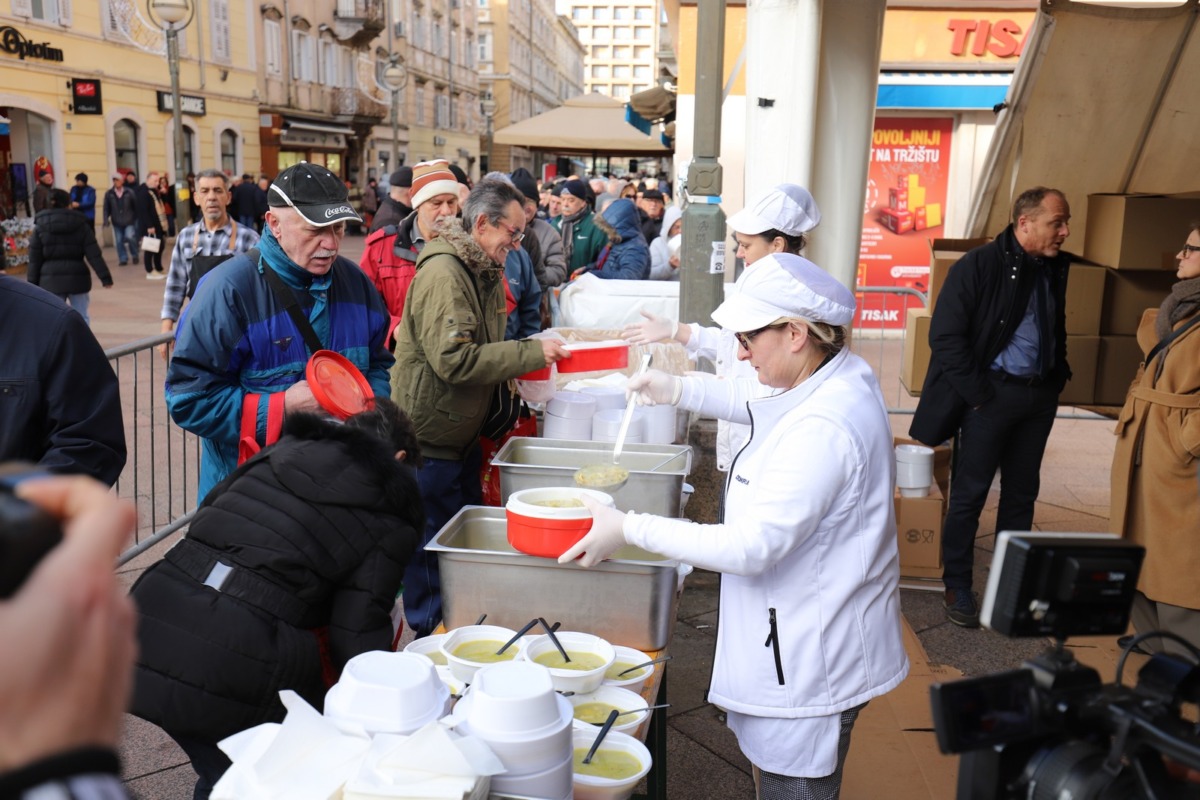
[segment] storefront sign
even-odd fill
[[[0,30],[0,50],[11,55],[16,55],[22,60],[29,58],[43,59],[49,61],[60,62],[64,61],[64,54],[62,50],[51,46],[48,42],[35,43],[25,38],[20,31],[11,26],[2,26]]]
[[[960,66],[991,64],[1014,66],[1022,51],[1027,37],[1034,24],[1036,12],[978,12],[923,9],[889,9],[885,18],[881,60],[885,67],[898,64]]]
[[[195,116],[204,116],[206,112],[205,98],[200,96],[180,95],[180,112]],[[169,113],[173,112],[173,98],[170,92],[157,91],[157,97],[158,111]]]
[[[857,281],[860,286],[883,287],[900,286],[927,291],[930,257],[928,239],[941,237],[946,212],[950,149],[953,121],[949,118],[877,118],[875,122],[864,210],[861,247]],[[858,295],[859,323],[867,329],[904,328],[904,305],[920,305],[916,298],[871,293]]]
[[[99,115],[103,113],[102,106],[101,81],[97,79],[91,79],[71,78],[74,114],[87,115]]]

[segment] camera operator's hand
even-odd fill
[[[112,495],[102,484],[84,476],[31,479],[17,486],[16,493],[62,520],[65,538],[38,565],[13,598],[0,602],[0,774],[45,758],[85,747],[116,748],[132,687],[132,670],[136,654],[136,616],[133,602],[117,578],[113,563],[135,528],[137,514],[133,505]]]

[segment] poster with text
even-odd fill
[[[950,148],[953,122],[951,118],[876,118],[874,129],[865,201],[857,285],[868,287],[910,287],[924,292],[927,288],[930,258],[929,239],[942,238],[946,210]],[[895,294],[859,293],[858,298],[858,317],[855,324],[865,330],[884,328],[903,328],[905,324],[904,308],[920,304],[916,298]]]

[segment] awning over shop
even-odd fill
[[[651,138],[636,129],[625,120],[625,104],[599,93],[593,93],[566,100],[560,107],[501,129],[494,134],[496,144],[517,145],[545,151],[610,154],[665,154],[671,152],[656,137]]]
[[[345,149],[347,145],[347,137],[353,136],[355,131],[348,126],[324,123],[292,118],[285,118],[280,138],[281,145],[288,147],[310,148],[335,151]]]
[[[991,108],[1004,101],[1012,76],[1007,72],[940,73],[881,73],[879,80],[876,107],[882,109],[977,110]]]

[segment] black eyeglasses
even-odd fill
[[[510,228],[502,221],[497,224],[498,226],[505,230],[513,244],[518,244],[524,239],[525,234],[517,228]]]
[[[754,338],[767,330],[785,327],[788,323],[773,323],[748,332],[739,332],[734,335],[740,346],[748,352],[751,350],[750,345]]]
[[[1200,246],[1191,245],[1186,243],[1181,247],[1181,252],[1185,253],[1185,255],[1191,255],[1189,254],[1200,252]]]

